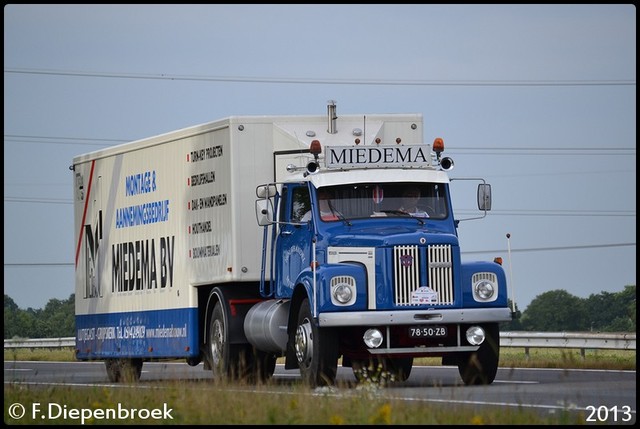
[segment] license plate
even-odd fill
[[[447,326],[413,326],[409,328],[409,334],[410,338],[430,338],[447,337]]]

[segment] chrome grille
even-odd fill
[[[453,266],[451,249],[451,245],[432,245],[428,247],[428,284],[432,289],[438,293],[440,304],[453,304],[454,300],[453,285]]]
[[[420,261],[419,257],[418,246],[395,246],[393,250],[394,252],[394,292],[396,305],[411,305],[411,292],[417,289],[420,285]]]
[[[420,277],[420,268],[424,259],[418,246],[395,246],[393,250],[394,284],[395,305],[411,305],[411,294],[421,286]],[[451,245],[432,245],[427,247],[426,252],[427,264],[426,269],[428,280],[423,283],[438,293],[438,300],[440,305],[452,305],[454,300],[453,285],[453,267],[451,249]]]

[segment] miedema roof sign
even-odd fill
[[[398,145],[396,146],[331,146],[326,148],[327,153],[325,159],[327,168],[357,168],[414,167],[431,167],[430,145]]]

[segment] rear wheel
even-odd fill
[[[207,357],[209,366],[213,373],[214,379],[219,380],[236,377],[240,351],[238,346],[233,346],[229,343],[228,336],[228,324],[224,316],[221,303],[217,303],[214,308],[209,327],[209,332],[207,347]]]
[[[263,382],[269,380],[273,375],[275,371],[277,356],[274,354],[253,349],[250,345],[248,348],[250,353],[252,353],[250,361],[250,377],[255,381],[261,381]]]
[[[117,382],[135,382],[139,381],[143,364],[143,360],[139,358],[128,359],[124,358],[120,358],[116,359],[109,359],[105,360],[105,365],[109,381],[116,383]]]
[[[250,344],[233,344],[229,342],[228,322],[225,318],[221,303],[216,303],[211,318],[207,348],[207,357],[209,366],[216,380],[229,379],[239,379],[251,382],[268,380],[274,374],[277,357],[273,354],[254,349]]]
[[[303,381],[312,387],[334,385],[337,372],[338,350],[337,335],[333,329],[318,327],[313,320],[308,298],[301,303],[295,332],[294,347],[297,360]]]
[[[493,382],[497,373],[499,361],[500,340],[498,324],[490,324],[484,326],[486,338],[477,351],[463,355],[458,362],[458,367],[460,375],[465,385],[487,385]]]

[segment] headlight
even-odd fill
[[[336,276],[331,279],[331,296],[332,304],[341,306],[352,305],[356,299],[356,282],[354,277],[348,276]]]
[[[334,295],[337,301],[343,304],[348,303],[352,299],[353,295],[353,290],[348,286],[343,284],[339,284],[334,290]]]
[[[466,338],[470,345],[479,345],[483,343],[485,339],[485,331],[479,326],[473,326],[468,328],[466,332]]]
[[[485,272],[474,274],[472,278],[472,286],[473,296],[476,301],[485,302],[491,302],[496,300],[498,296],[497,276],[493,273]]]
[[[363,337],[364,342],[368,348],[378,348],[382,344],[383,340],[383,335],[381,331],[377,329],[373,328],[374,329],[368,329],[365,333]]]
[[[494,289],[493,284],[487,281],[481,281],[475,285],[475,294],[483,300],[487,300],[491,298],[494,293]]]

